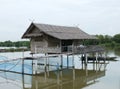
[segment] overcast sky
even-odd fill
[[[93,35],[96,34],[100,34],[114,35],[120,33],[120,0],[0,0],[0,41],[10,40],[13,41],[21,40],[21,37],[22,35],[26,30],[32,21],[35,22],[40,23],[44,23],[57,25],[72,26],[77,26],[86,32]]]

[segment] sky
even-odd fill
[[[22,40],[21,37],[23,34],[27,29],[31,23],[31,22],[40,23],[51,24],[55,25],[70,26],[77,26],[84,31],[89,34],[93,35],[98,34],[109,35],[113,36],[120,33],[120,0],[0,0],[0,41],[4,41],[9,40],[14,41],[18,41]]]

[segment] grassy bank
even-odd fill
[[[119,51],[120,49],[120,43],[110,42],[112,43],[99,44],[107,48],[108,49],[113,49]]]

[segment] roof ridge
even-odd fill
[[[52,26],[61,27],[65,27],[72,28],[70,27],[75,28],[80,28],[76,26],[71,26],[59,25],[52,24],[42,23],[32,23],[35,25],[45,25]]]

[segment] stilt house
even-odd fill
[[[77,27],[60,26],[45,24],[31,23],[31,24],[27,30],[23,35],[22,38],[26,38],[30,39],[31,45],[31,52],[34,53],[59,53],[71,51],[71,53],[76,46],[80,46],[81,45],[81,41],[84,39],[96,39],[96,38],[86,33],[79,28]]]

